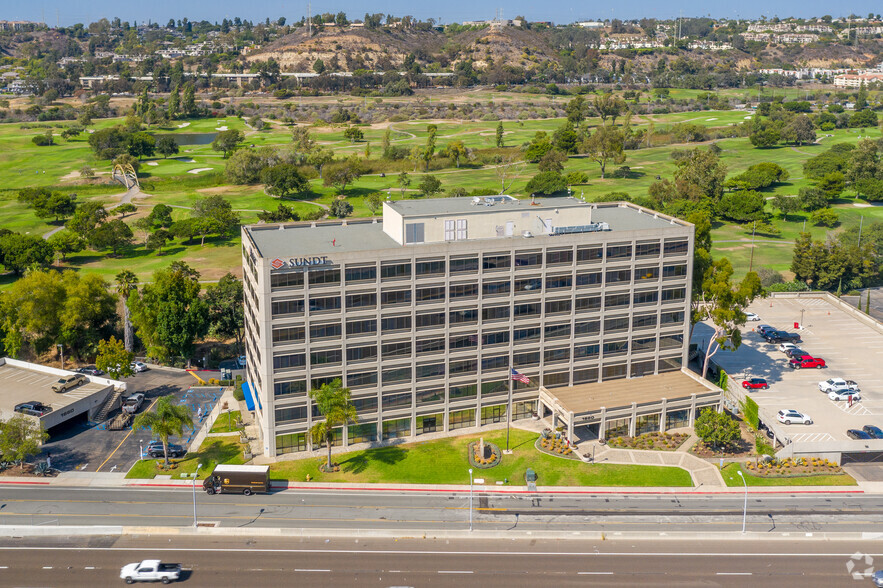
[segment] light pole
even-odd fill
[[[58,347],[60,351],[61,367],[62,371],[64,368],[64,361],[63,348],[63,344],[57,344],[57,348]]]
[[[470,488],[469,511],[469,531],[471,532],[473,529],[473,471],[471,468],[468,470],[470,477]]]
[[[143,440],[140,440],[139,438],[139,451],[140,449],[139,456],[139,460],[143,460],[143,454],[144,456],[143,449]]]
[[[747,501],[748,495],[747,484],[743,474],[741,470],[737,470],[737,473],[740,477],[743,483],[745,491],[744,496],[743,516],[742,529],[743,535],[746,531],[747,507]]]
[[[196,503],[195,484],[196,480],[198,477],[198,472],[202,464],[198,464],[196,470],[196,471],[193,475],[192,487],[193,491],[193,506],[194,528],[198,527],[197,516],[197,508]]]

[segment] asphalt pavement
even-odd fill
[[[883,562],[883,541],[842,542],[728,541],[623,541],[463,540],[323,540],[191,538],[185,540],[162,537],[124,537],[40,541],[8,540],[0,542],[0,584],[7,586],[95,586],[121,582],[118,570],[127,563],[154,558],[183,564],[183,584],[197,586],[378,586],[503,587],[541,585],[570,586],[743,586],[750,585],[788,587],[859,585],[853,579],[865,579],[875,568],[875,560]]]
[[[195,493],[189,489],[117,489],[44,487],[36,488],[5,487],[0,502],[0,525],[35,526],[117,525],[160,528],[192,527],[195,495],[198,523],[205,526],[251,529],[296,529],[350,531],[398,531],[423,533],[461,531],[469,529],[470,501],[469,492],[453,492],[287,491],[264,495],[205,495],[197,485]],[[509,533],[512,537],[535,531],[566,533],[592,532],[597,533],[741,533],[744,503],[744,495],[616,495],[492,495],[476,492],[472,498],[472,523],[475,530]],[[750,495],[747,504],[747,532],[774,533],[883,533],[883,509],[878,496],[857,494],[783,494]]]

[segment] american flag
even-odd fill
[[[531,383],[530,382],[529,378],[525,375],[518,372],[514,369],[510,368],[510,372],[511,372],[510,376],[512,380],[515,380],[527,384]]]

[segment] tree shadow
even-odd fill
[[[409,450],[396,446],[388,446],[364,451],[350,457],[339,464],[343,472],[356,474],[364,472],[372,462],[376,462],[386,465],[394,465],[404,460]]]

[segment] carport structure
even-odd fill
[[[568,439],[573,440],[575,427],[589,427],[588,436],[603,439],[618,436],[633,436],[651,432],[663,432],[670,429],[692,426],[699,409],[710,407],[722,410],[722,390],[686,369],[678,371],[636,378],[622,379],[550,389],[541,386],[539,393],[541,416],[545,418],[551,415],[553,428],[565,426]]]

